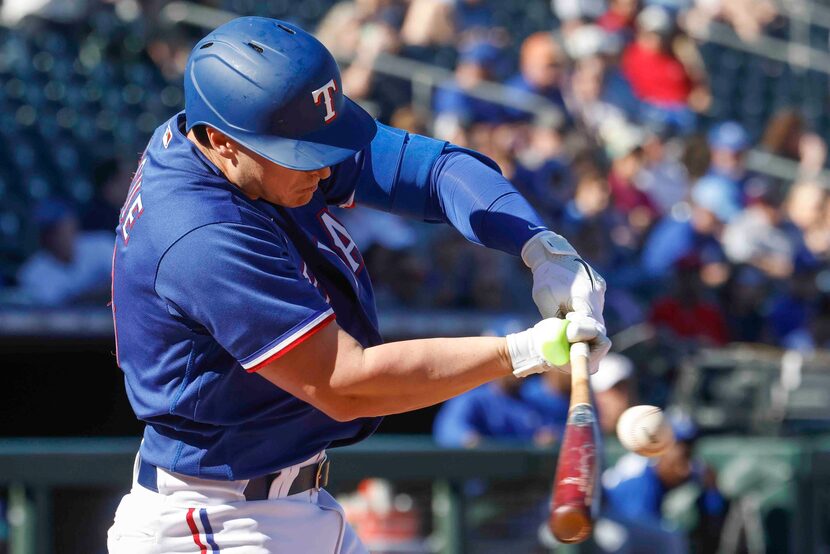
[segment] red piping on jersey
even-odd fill
[[[192,534],[193,539],[195,543],[200,549],[200,554],[207,554],[207,547],[201,542],[200,537],[200,533],[194,519],[193,514],[196,508],[189,508],[186,515],[186,520],[189,528]]]
[[[286,354],[307,340],[330,323],[336,318],[336,314],[332,313],[319,323],[304,334],[264,361],[246,370],[249,373],[256,372],[261,369],[266,365]]]
[[[118,345],[118,336],[116,318],[116,306],[114,300],[114,290],[115,268],[115,263],[117,248],[117,238],[114,246],[111,265],[111,291],[110,304],[112,315],[114,334],[116,364],[120,369],[120,363]]]

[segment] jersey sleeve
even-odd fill
[[[333,168],[331,177],[321,186],[329,202],[348,207],[356,203],[395,214],[433,223],[447,222],[472,242],[517,255],[526,241],[546,228],[542,218],[501,173],[497,164],[480,153],[441,141],[378,124],[378,131],[369,146],[352,158]]]
[[[189,232],[168,249],[159,263],[155,284],[156,293],[166,302],[171,313],[203,328],[248,371],[255,371],[299,345],[334,319],[333,310],[294,261],[283,238],[276,232],[236,223],[218,223],[204,226]]]

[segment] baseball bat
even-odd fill
[[[561,543],[580,543],[590,536],[593,526],[593,504],[597,473],[597,438],[595,434],[595,413],[591,397],[588,364],[588,346],[584,343],[573,344],[571,352],[571,391],[569,411],[563,438],[559,452],[552,496],[551,511],[548,521],[548,527],[555,538]]]

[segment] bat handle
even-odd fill
[[[571,384],[572,388],[571,397],[571,401],[572,405],[579,404],[591,404],[590,394],[589,373],[588,364],[589,348],[587,343],[583,342],[578,342],[571,345],[571,355],[570,359],[571,367]]]

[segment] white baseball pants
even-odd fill
[[[248,480],[218,481],[194,478],[157,469],[158,493],[137,484],[138,458],[135,465],[131,492],[123,497],[116,512],[114,523],[108,533],[108,554],[369,554],[352,529],[346,522],[342,507],[323,489],[285,496],[300,467],[320,461],[321,453],[308,460],[283,470],[272,483],[267,500],[247,502],[243,493]]]

